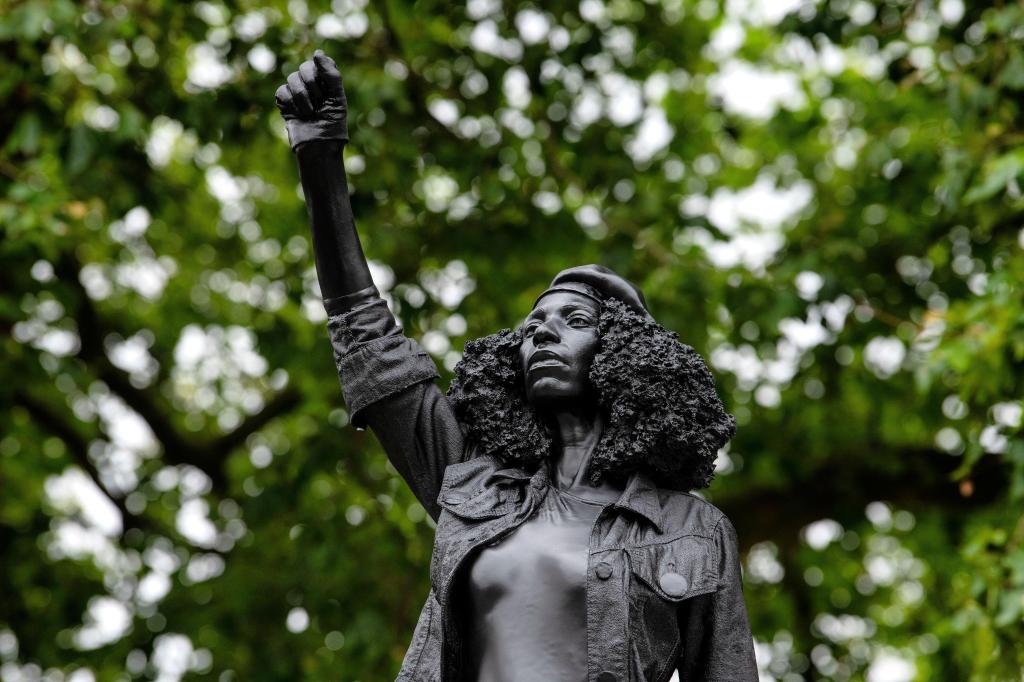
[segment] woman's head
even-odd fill
[[[639,290],[607,269],[584,266],[561,273],[537,302],[522,326],[467,343],[449,392],[456,414],[481,452],[498,455],[513,465],[532,468],[549,454],[552,442],[542,415],[569,400],[595,401],[604,416],[606,426],[591,458],[591,475],[595,482],[605,477],[623,479],[638,468],[647,471],[661,487],[686,490],[706,486],[711,480],[716,453],[735,433],[735,421],[718,399],[712,376],[700,355],[647,315]],[[582,271],[591,280],[561,279],[564,274]]]
[[[537,410],[555,409],[570,402],[590,401],[594,396],[588,376],[593,359],[599,347],[598,322],[601,310],[601,303],[592,297],[569,290],[558,289],[548,292],[539,299],[521,327],[519,358],[523,378],[526,401]]]
[[[598,349],[597,323],[605,300],[617,299],[645,318],[650,318],[641,290],[608,268],[593,264],[569,268],[558,273],[548,288],[536,299],[533,309],[522,324],[523,337],[519,349],[527,401],[537,410],[545,414],[567,408],[592,407],[596,397],[588,376],[592,361]]]

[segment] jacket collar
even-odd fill
[[[529,481],[535,479],[541,479],[545,478],[542,470],[546,465],[542,464],[536,473],[532,473],[520,468],[510,467],[499,469],[490,474],[490,479],[504,479],[518,481]]]
[[[629,477],[625,488],[619,499],[613,506],[619,509],[625,509],[643,517],[653,525],[659,533],[663,532],[663,517],[661,499],[657,487],[649,475],[640,471],[634,471]]]
[[[626,486],[619,498],[612,506],[617,509],[630,511],[644,518],[654,526],[660,534],[663,530],[663,517],[661,500],[657,487],[649,475],[641,471],[635,471],[628,477]],[[512,467],[500,469],[491,474],[492,479],[496,478],[526,482],[537,488],[550,484],[550,467],[545,459],[534,473],[518,468]]]

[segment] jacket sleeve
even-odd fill
[[[757,682],[758,676],[751,631],[743,597],[737,534],[731,522],[723,515],[716,527],[714,536],[718,562],[718,588],[715,592],[692,599],[689,607],[680,611],[680,627],[682,631],[683,647],[677,666],[681,679],[705,682]]]
[[[434,382],[439,376],[433,361],[417,342],[405,336],[375,286],[324,301],[328,315],[327,326],[343,396],[348,407],[352,424],[360,429],[370,426],[378,437],[391,463],[404,478],[428,513],[436,520],[440,512],[437,500],[445,468],[463,458],[463,434],[447,399]]]

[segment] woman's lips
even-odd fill
[[[541,358],[530,363],[528,372],[538,369],[556,367],[565,367],[566,363],[556,358]]]
[[[527,373],[538,370],[551,369],[565,369],[569,365],[555,351],[548,349],[539,349],[533,353],[528,364]]]

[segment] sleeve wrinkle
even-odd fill
[[[351,423],[357,428],[372,427],[392,464],[406,481],[431,516],[436,519],[438,514],[436,498],[446,465],[461,460],[463,446],[461,428],[446,398],[434,382],[439,376],[436,366],[428,354],[416,341],[405,336],[376,287],[371,286],[357,292],[325,300],[325,307],[329,312],[327,327],[343,396],[349,411]]]
[[[365,428],[366,422],[362,412],[367,406],[396,394],[418,383],[439,378],[436,367],[426,352],[413,340],[403,335],[385,301],[380,298],[374,286],[343,297],[350,308],[346,312],[328,317],[327,326],[343,395],[348,406],[353,424],[358,428]]]

